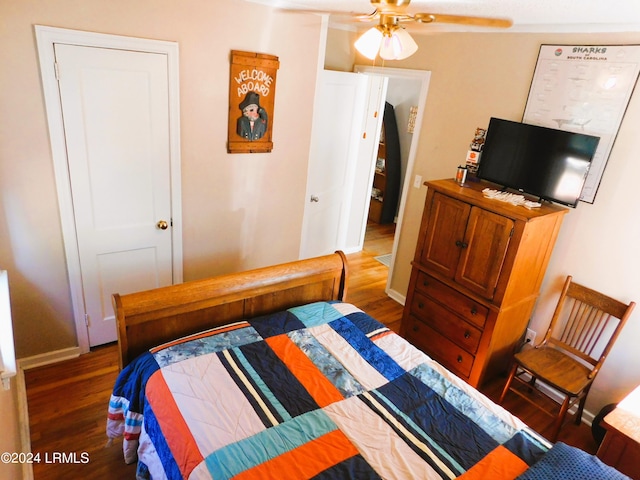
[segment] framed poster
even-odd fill
[[[580,200],[593,203],[608,159],[631,96],[637,81],[640,68],[640,45],[575,46],[569,45],[542,45],[539,54],[523,118],[525,123],[599,136],[600,140]]]
[[[276,86],[276,74],[279,67],[278,57],[272,55],[232,50],[231,55],[229,99],[228,135],[228,153],[258,153],[271,152],[273,148],[272,135],[274,106]]]

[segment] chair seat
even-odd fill
[[[518,353],[514,356],[514,360],[523,368],[539,379],[568,395],[576,396],[593,380],[588,378],[590,371],[588,367],[558,350],[552,347],[543,346],[538,348],[524,350]]]

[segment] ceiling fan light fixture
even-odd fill
[[[378,25],[366,31],[356,42],[354,47],[364,56],[370,59],[374,59],[378,53],[383,60],[399,60],[407,58],[412,55],[417,51],[418,47],[416,43],[407,31],[396,25]]]
[[[415,53],[418,49],[418,45],[407,31],[403,28],[399,27],[393,31],[391,36],[393,41],[394,49],[394,57],[389,59],[401,60],[407,58]],[[382,48],[381,50],[381,58],[382,56]]]
[[[383,33],[379,26],[375,26],[365,32],[355,43],[355,48],[365,57],[374,60],[380,48],[381,43],[383,40]]]

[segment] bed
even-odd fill
[[[330,255],[132,294],[112,296],[118,325],[121,370],[108,407],[107,434],[111,439],[123,436],[124,461],[137,464],[137,478],[201,479],[330,478],[462,478],[467,479],[550,478],[561,468],[562,478],[591,478],[581,471],[572,477],[565,466],[589,468],[589,473],[618,474],[591,456],[563,444],[552,445],[520,421],[354,305],[346,302],[348,267],[343,252]]]

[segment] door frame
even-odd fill
[[[422,124],[431,75],[431,72],[426,70],[417,70],[387,67],[382,67],[363,65],[354,65],[354,72],[365,73],[369,75],[380,75],[388,77],[393,77],[415,79],[421,80],[421,85],[418,103],[418,114],[415,122],[413,135],[409,152],[407,158],[407,165],[400,198],[396,227],[392,249],[392,253],[385,291],[393,299],[404,305],[406,299],[405,295],[391,289],[397,251],[409,189],[415,183],[410,179],[414,173],[414,167]]]
[[[147,53],[163,54],[167,56],[169,100],[169,141],[172,218],[172,267],[173,283],[182,283],[183,277],[180,146],[178,43],[172,42],[137,38],[65,29],[54,27],[35,25],[35,32],[54,170],[63,239],[73,312],[78,344],[81,353],[89,352],[89,340],[87,326],[85,320],[86,312],[85,308],[76,231],[62,115],[62,107],[60,99],[55,62],[54,44],[59,43],[72,45],[137,51]]]

